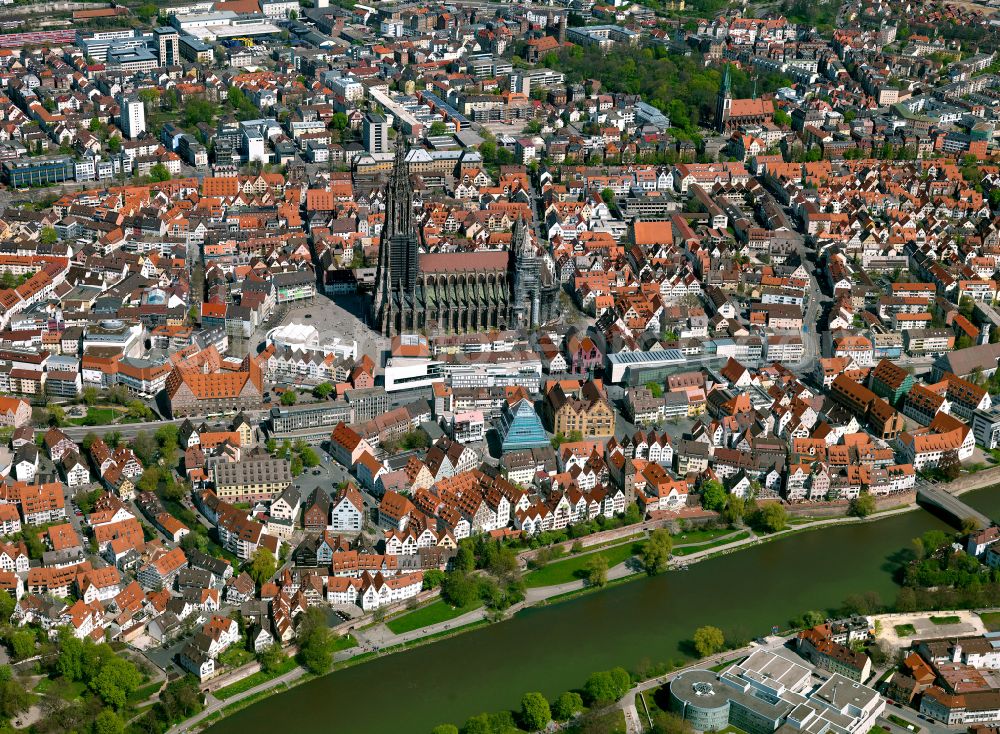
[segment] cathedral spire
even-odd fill
[[[730,66],[727,62],[724,67],[724,71],[721,88],[720,89],[720,94],[727,97],[731,95],[731,83]]]

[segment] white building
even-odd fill
[[[146,122],[143,102],[134,96],[123,97],[119,99],[120,113],[120,127],[124,135],[130,139],[134,139],[138,137],[146,131]]]

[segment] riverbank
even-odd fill
[[[428,644],[476,630],[491,630],[507,626],[490,624],[485,610],[479,609],[438,625],[429,625],[398,636],[379,636],[369,639],[372,629],[356,634],[363,646],[342,652],[345,658],[333,673],[342,671],[346,665],[355,666],[363,662],[366,669],[377,660],[401,651],[423,646],[425,650],[440,647]],[[833,526],[875,526],[881,521],[896,518],[918,507],[914,504],[888,509],[866,518],[824,518],[796,525],[766,536],[751,536],[676,558],[671,561],[671,571],[661,583],[683,583],[699,575],[695,568],[699,564],[722,556],[770,545],[775,541],[789,540],[798,535],[809,535],[806,531]],[[505,619],[521,628],[534,615],[543,611],[555,612],[596,596],[610,599],[616,595],[633,596],[635,591],[623,591],[625,587],[634,587],[637,580],[650,578],[623,563],[609,569],[609,590],[586,586],[582,580],[528,590],[529,598],[509,611]],[[237,712],[229,706],[238,702],[235,696],[227,699],[224,705],[210,712],[226,711],[219,717],[204,723],[205,716],[185,722],[172,730],[175,734],[208,723],[213,724]],[[284,687],[294,689],[311,680],[322,686],[323,680],[301,675],[289,681],[271,681],[271,689],[281,684],[283,695],[271,700],[283,700],[287,694]],[[804,602],[790,611],[788,617],[821,604]],[[903,547],[920,530],[906,536],[893,550]],[[269,688],[253,689],[241,698],[250,698]],[[767,629],[777,621],[785,623],[787,619],[774,620],[773,616]],[[673,573],[686,566],[691,571]],[[600,669],[602,665],[593,665],[584,669]],[[850,592],[857,589],[849,584]]]

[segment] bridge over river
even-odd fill
[[[945,489],[946,485],[932,484],[924,482],[917,491],[917,503],[944,516],[954,524],[961,526],[966,519],[974,519],[981,528],[987,528],[994,524],[993,520],[985,514],[971,507]]]

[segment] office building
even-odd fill
[[[372,153],[384,153],[388,152],[388,125],[385,117],[374,113],[368,113],[365,117],[363,123],[363,138],[365,150]]]
[[[179,64],[180,52],[179,48],[180,44],[179,35],[176,29],[168,26],[162,26],[154,29],[153,33],[155,46],[158,53],[158,58],[160,66],[171,66]]]
[[[885,708],[885,700],[874,690],[834,672],[816,687],[808,668],[774,652],[762,649],[756,651],[745,660],[720,673],[699,669],[687,670],[676,676],[669,684],[671,708],[699,731],[721,730],[731,725],[751,734],[771,734],[786,725],[792,730],[838,734],[864,734],[870,730]]]
[[[19,188],[57,183],[73,179],[75,172],[73,159],[69,156],[55,156],[57,157],[10,160],[3,162],[2,173],[2,180],[12,187]]]

